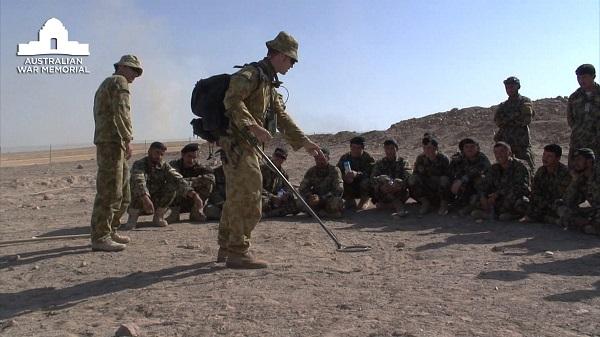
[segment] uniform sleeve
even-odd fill
[[[282,101],[281,95],[277,93],[275,89],[272,89],[272,94],[274,98],[272,104],[272,108],[275,113],[277,117],[277,126],[284,138],[290,145],[294,150],[298,150],[304,145],[308,138],[304,134],[296,124],[293,120],[290,115],[285,112],[285,107]]]
[[[167,163],[164,163],[164,168],[167,175],[167,179],[174,183],[178,184],[178,191],[181,195],[185,196],[189,192],[193,190],[193,189],[189,182],[183,178],[183,176]]]
[[[424,160],[424,156],[420,155],[415,160],[414,168],[413,172],[418,175],[420,174],[424,174],[426,170],[423,160]]]
[[[338,167],[334,167],[333,170],[335,171],[334,174],[334,179],[332,179],[333,184],[332,189],[332,194],[337,197],[341,197],[343,194],[343,181],[341,172]]]
[[[515,169],[512,175],[512,184],[503,188],[499,190],[499,195],[507,195],[514,191],[517,195],[530,196],[530,175],[529,171],[524,164],[515,164]]]
[[[366,177],[370,177],[372,172],[375,161],[373,157],[371,155],[367,154],[366,155],[363,162],[364,170],[364,175],[365,173]]]
[[[131,168],[130,184],[131,186],[131,194],[136,197],[141,197],[145,195],[150,195],[149,191],[146,184],[146,178],[147,178],[145,166],[145,159],[135,161]]]
[[[130,97],[129,86],[125,77],[117,76],[117,79],[111,92],[112,100],[112,110],[115,113],[114,118],[118,133],[122,141],[129,143],[133,138],[133,133],[130,106]]]
[[[527,99],[528,100],[524,100],[520,107],[520,114],[515,118],[513,122],[515,126],[527,126],[531,123],[534,113],[532,103],[531,101]]]
[[[267,165],[261,165],[260,170],[261,170],[262,180],[262,195],[267,197],[271,197],[275,195],[270,191],[274,184],[270,170]]]
[[[344,161],[346,161],[346,155],[342,155],[338,161],[337,166],[342,173],[344,169]]]
[[[310,176],[313,169],[309,169],[305,174],[301,182],[298,190],[301,195],[306,198],[307,197],[311,194],[311,187],[312,189]]]
[[[234,125],[240,129],[243,129],[252,125],[260,125],[252,116],[244,102],[245,99],[251,95],[253,91],[257,88],[259,79],[257,71],[247,67],[231,76],[228,90],[227,90],[223,101],[227,116]]]
[[[377,161],[373,166],[372,172],[371,173],[371,178],[373,182],[377,177],[381,175],[381,169],[382,161]]]

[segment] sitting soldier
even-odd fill
[[[559,201],[564,196],[571,179],[568,167],[560,162],[562,151],[561,147],[556,144],[545,145],[542,160],[543,166],[537,169],[532,183],[531,200],[529,208],[526,216],[519,221],[526,222],[539,221],[552,224],[558,224],[559,217],[558,212]]]
[[[379,209],[393,208],[395,212],[394,215],[402,217],[409,213],[405,210],[404,204],[408,198],[408,179],[409,175],[406,162],[403,158],[397,156],[398,146],[396,140],[388,139],[383,142],[384,147],[385,157],[377,161],[372,169],[371,179],[373,190],[373,201]]]
[[[599,212],[600,206],[600,166],[594,168],[595,162],[595,156],[593,151],[588,148],[581,148],[573,151],[573,168],[575,175],[568,187],[563,200],[563,205],[559,208],[560,222],[564,227],[572,229],[581,230],[589,234],[600,234],[600,216]],[[590,204],[586,207],[581,207],[586,200]]]
[[[268,164],[262,164],[261,169],[263,185],[262,198],[262,212],[264,218],[273,217],[281,217],[290,214],[296,214],[299,212],[292,192],[284,182],[282,178],[269,168]],[[289,182],[289,176],[282,166],[287,158],[287,150],[278,147],[274,151],[271,160],[276,167]]]
[[[475,209],[479,202],[479,197],[477,188],[481,183],[484,177],[485,172],[491,165],[487,156],[480,151],[479,144],[474,140],[470,138],[464,138],[459,143],[459,152],[452,156],[449,169],[451,181],[450,190],[454,198],[453,203],[453,207],[458,208],[460,216],[468,215]]]
[[[342,198],[343,190],[343,182],[340,170],[329,163],[329,151],[323,147],[324,160],[319,157],[315,157],[315,166],[311,167],[306,173],[299,187],[299,192],[304,199],[314,211],[318,212],[321,216],[338,218],[342,216],[342,212],[344,204]]]
[[[346,208],[351,209],[356,209],[360,210],[365,209],[370,198],[370,177],[374,160],[370,154],[364,151],[365,145],[365,138],[358,136],[350,139],[350,151],[342,156],[339,160],[337,165],[343,175],[344,189],[343,197],[346,202]],[[356,198],[361,198],[357,207]]]
[[[206,219],[203,209],[215,183],[215,178],[212,169],[204,166],[197,162],[199,147],[198,143],[191,143],[184,146],[181,151],[181,159],[174,160],[169,163],[175,170],[181,174],[199,196],[202,202],[198,212],[191,212],[193,208],[193,200],[177,193],[175,200],[171,206],[171,213],[167,219],[168,223],[178,222],[180,219],[180,213],[190,213],[190,221],[205,221]]]
[[[136,227],[138,218],[141,214],[140,210],[144,209],[144,215],[150,214],[154,214],[153,221],[154,225],[164,227],[169,224],[164,218],[167,208],[173,201],[178,192],[193,200],[194,204],[191,211],[198,212],[202,205],[202,201],[198,195],[183,177],[167,163],[163,159],[165,153],[167,149],[163,143],[157,142],[152,142],[148,151],[148,156],[134,162],[131,171],[131,190],[132,200],[128,210],[129,216],[127,224],[125,226],[126,229],[133,229]]]
[[[438,141],[426,132],[422,140],[423,153],[418,156],[414,164],[413,173],[409,179],[410,195],[416,200],[421,203],[421,207],[419,211],[419,215],[423,215],[428,213],[432,204],[439,204],[439,209],[438,214],[443,215],[448,214],[449,188],[449,176],[448,178],[449,161],[448,157],[438,151]]]
[[[508,221],[521,218],[526,212],[528,207],[529,201],[528,197],[530,193],[530,177],[527,163],[519,159],[514,158],[508,144],[504,142],[497,142],[493,149],[496,161],[487,171],[480,192],[480,205],[481,209],[476,209],[471,213],[473,217],[480,219],[488,218],[495,219],[497,213],[499,221]]]
[[[219,220],[221,216],[223,205],[226,199],[226,191],[224,170],[222,164],[213,170],[213,172],[215,179],[215,184],[213,189],[207,201],[207,204],[204,209],[204,212],[208,220]],[[225,161],[224,151],[220,150],[215,153],[220,154],[221,162]]]

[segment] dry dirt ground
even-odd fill
[[[148,223],[129,233],[133,240],[126,251],[119,253],[91,252],[88,240],[68,240],[6,245],[0,245],[0,336],[112,336],[121,323],[136,323],[145,336],[400,336],[408,337],[481,336],[507,337],[526,336],[600,336],[600,242],[598,238],[539,224],[487,222],[478,223],[466,218],[430,215],[420,219],[413,215],[401,220],[394,219],[386,212],[370,209],[360,213],[345,213],[345,220],[325,222],[346,244],[370,244],[374,249],[364,253],[339,253],[317,223],[304,216],[262,221],[254,232],[253,252],[272,263],[267,270],[231,270],[216,262],[216,223],[192,224],[185,221],[165,228],[153,228]],[[96,167],[94,160],[0,168],[0,240],[24,239],[36,235],[88,234],[93,199]],[[293,153],[286,164],[295,183],[313,160],[303,153]],[[343,145],[333,149],[333,158],[337,158],[347,147]]]

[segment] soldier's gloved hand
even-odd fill
[[[248,131],[261,143],[265,143],[272,139],[272,135],[269,132],[269,131],[258,125],[251,125],[247,127]]]
[[[153,214],[154,212],[154,206],[150,198],[146,193],[142,198],[143,208],[144,212],[147,214]]]
[[[462,185],[462,181],[460,180],[455,180],[451,186],[451,189],[450,189],[453,194],[456,195],[458,194]]]
[[[131,158],[132,154],[132,148],[130,143],[126,143],[125,159],[128,160]]]

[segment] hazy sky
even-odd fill
[[[99,1],[1,1],[0,5],[0,140],[2,148],[34,145],[91,143],[93,136],[93,96],[100,82],[112,73],[113,65],[122,54],[133,53],[140,57],[145,73],[132,84],[132,107],[135,141],[187,138],[191,136],[189,99],[194,83],[200,78],[233,70],[232,66],[261,59],[266,53],[265,43],[283,29],[295,36],[300,44],[299,61],[287,75],[280,78],[290,92],[288,110],[307,133],[320,132],[382,130],[401,120],[461,107],[494,105],[506,98],[502,80],[513,74],[521,79],[521,93],[533,99],[568,95],[578,87],[573,70],[582,63],[591,63],[600,69],[600,1],[541,0],[537,1],[365,1],[284,1]],[[83,60],[91,75],[17,75],[16,67],[23,64],[25,57],[16,55],[17,44],[35,40],[43,23],[52,16],[60,19],[69,31],[70,39],[90,44],[90,55]]]

